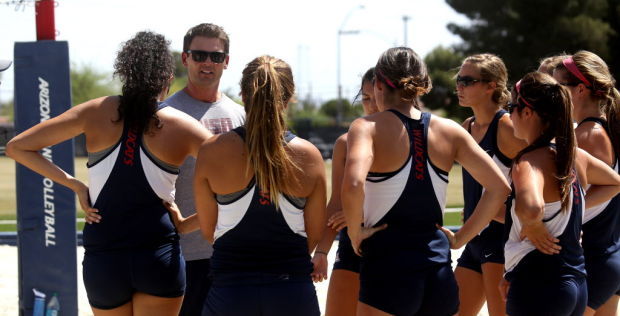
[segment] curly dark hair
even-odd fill
[[[123,120],[128,127],[135,128],[137,132],[148,133],[151,119],[155,119],[157,128],[161,127],[159,119],[156,114],[158,103],[157,96],[168,87],[174,72],[174,63],[172,55],[169,49],[169,43],[163,35],[147,31],[142,31],[123,44],[117,56],[114,66],[114,75],[119,77],[122,83],[122,93],[118,109],[119,117],[118,121]]]

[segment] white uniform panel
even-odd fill
[[[95,204],[100,193],[108,179],[112,171],[119,154],[121,145],[120,142],[113,151],[102,160],[98,162],[94,165],[88,168],[88,178],[89,194],[91,205]]]
[[[142,167],[147,180],[154,192],[163,200],[170,203],[174,202],[175,190],[175,182],[178,175],[169,172],[156,165],[145,153],[141,147],[140,150],[140,155]]]

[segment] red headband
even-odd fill
[[[386,84],[390,86],[391,88],[396,89],[397,87],[384,75],[383,74],[380,70],[376,69],[376,73],[384,80]]]
[[[534,109],[534,105],[533,107],[526,99],[521,96],[520,92],[521,80],[520,80],[515,84],[518,97],[519,98],[528,106],[532,109]]]
[[[580,71],[576,65],[572,57],[568,57],[562,61],[563,64],[569,72],[579,79],[582,83],[584,83],[588,88],[592,86],[591,84],[586,78]]]

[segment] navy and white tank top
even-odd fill
[[[510,181],[509,174],[512,162],[512,160],[500,152],[497,142],[497,136],[499,121],[508,112],[504,110],[500,110],[495,115],[482,139],[478,144],[493,160],[500,169],[503,175]],[[483,186],[475,180],[471,174],[463,167],[462,172],[464,207],[463,211],[465,222],[471,216],[477,205],[484,191]],[[471,135],[471,124],[475,121],[475,117],[472,117],[468,131]]]
[[[221,275],[228,273],[267,273],[309,276],[313,268],[307,244],[307,236],[305,230],[304,213],[305,199],[280,194],[278,199],[279,207],[273,205],[267,192],[258,187],[253,179],[244,190],[232,194],[222,195],[216,195],[218,206],[218,216],[215,232],[214,252],[211,261],[210,269],[215,280]],[[239,127],[232,130],[245,140],[245,127]],[[284,140],[288,143],[296,136],[288,131],[284,136]]]
[[[610,254],[620,249],[620,193],[608,201],[599,205],[587,209],[584,216],[582,243],[585,255],[591,255]],[[590,121],[601,125],[606,131],[610,135],[607,129],[607,124],[605,120],[597,117],[588,117],[578,124]],[[616,172],[619,172],[618,156],[614,152],[615,162],[613,167]]]
[[[153,246],[179,239],[176,230],[162,201],[174,202],[175,186],[178,170],[174,170],[152,155],[143,144],[142,134],[125,125],[119,142],[96,160],[88,162],[89,190],[90,201],[94,208],[98,209],[102,219],[99,223],[84,226],[84,246],[86,250],[103,250],[124,249],[136,247]]]
[[[363,260],[375,258],[380,259],[386,255],[397,256],[411,268],[423,268],[437,264],[450,262],[450,249],[449,242],[444,233],[437,229],[436,224],[443,225],[443,213],[446,201],[446,192],[448,181],[448,173],[433,165],[428,156],[428,128],[432,117],[430,113],[422,113],[419,120],[412,119],[395,110],[388,110],[399,118],[406,128],[409,138],[410,154],[403,166],[394,172],[386,173],[369,173],[365,181],[364,218],[364,226],[373,227],[388,224],[387,228],[376,233],[362,242]]]
[[[544,270],[550,273],[567,274],[581,276],[585,276],[585,268],[583,252],[580,242],[582,219],[585,204],[583,190],[577,179],[572,184],[567,210],[561,211],[561,201],[546,203],[544,208],[543,223],[552,235],[560,240],[559,244],[562,248],[559,254],[553,255],[546,255],[536,249],[529,239],[521,240],[520,234],[522,225],[515,213],[515,192],[513,186],[513,192],[507,203],[507,208],[511,211],[506,213],[506,236],[507,240],[505,246],[505,278],[510,281],[512,276],[522,269],[534,268],[540,271]]]

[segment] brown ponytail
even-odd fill
[[[524,149],[516,156],[514,161],[518,162],[523,155],[538,148],[548,146],[555,137],[556,151],[555,161],[556,167],[556,178],[558,179],[563,211],[566,210],[570,196],[570,188],[574,179],[573,167],[576,143],[572,120],[572,103],[569,91],[547,74],[539,72],[532,72],[525,75],[520,82],[520,88],[517,93],[521,96],[517,100],[520,106],[516,110],[520,112],[525,107],[523,99],[533,106],[543,125],[542,134],[534,142]]]
[[[247,137],[246,141],[249,161],[254,171],[257,183],[260,189],[268,193],[270,199],[277,207],[279,194],[289,189],[291,181],[296,179],[294,171],[299,168],[293,161],[285,149],[284,134],[287,130],[285,111],[286,107],[294,92],[294,85],[292,72],[289,65],[282,60],[269,56],[260,56],[251,61],[243,71],[241,82],[241,93],[245,104]]]

